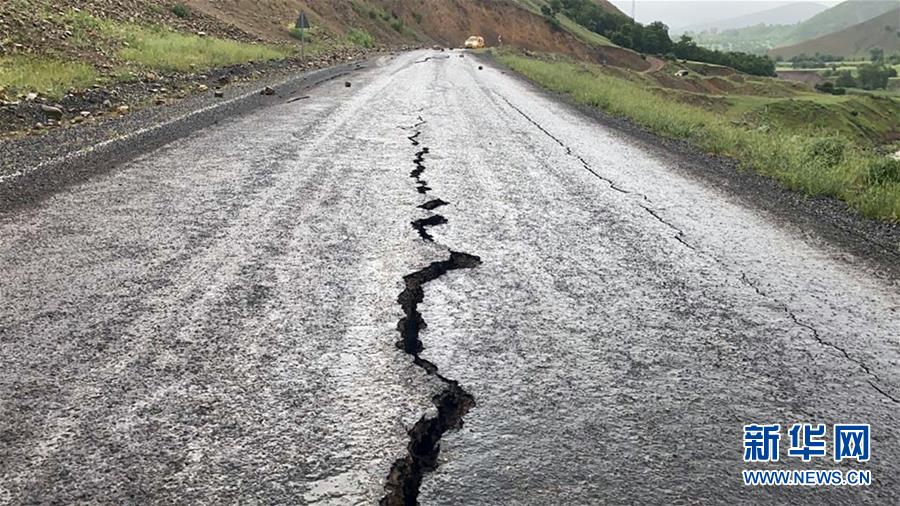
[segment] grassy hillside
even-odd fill
[[[686,140],[709,152],[734,157],[746,167],[777,179],[790,188],[813,195],[825,195],[842,199],[866,215],[895,221],[900,220],[900,161],[893,161],[879,152],[876,146],[899,135],[900,99],[874,95],[834,96],[814,93],[805,88],[774,79],[754,78],[717,68],[691,67],[706,74],[692,74],[682,81],[671,76],[678,64],[671,63],[659,72],[644,74],[588,64],[550,56],[537,58],[506,52],[498,57],[510,67],[550,89],[568,95],[577,101],[633,120],[644,127],[665,136]]]
[[[817,53],[846,57],[867,56],[870,49],[877,47],[883,49],[886,54],[900,53],[900,6],[872,19],[837,32],[793,45],[775,48],[769,51],[770,55],[787,59],[800,54],[813,55]]]

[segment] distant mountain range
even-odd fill
[[[795,25],[829,9],[828,5],[810,2],[796,2],[753,13],[722,20],[695,24],[683,28],[683,32],[700,32],[710,30],[720,31],[730,29],[737,29],[756,26],[761,24],[770,25]]]
[[[883,49],[887,54],[900,53],[900,5],[894,9],[866,21],[853,25],[842,30],[796,44],[773,49],[768,52],[770,56],[788,59],[801,54],[813,55],[817,53],[840,56],[847,58],[858,56],[868,56],[870,49],[877,47]]]
[[[896,0],[848,0],[814,16],[799,24],[793,31],[791,35],[784,43],[788,44],[797,43],[840,31],[881,15],[896,8],[900,2]]]
[[[900,39],[892,39],[884,33],[892,32],[892,28],[900,24],[900,17],[892,20],[890,13],[885,16],[877,33],[852,33],[862,30],[873,30],[865,22],[894,11],[900,4],[899,0],[848,0],[817,13],[796,24],[758,23],[740,28],[728,28],[729,25],[751,22],[763,19],[776,19],[779,14],[800,16],[813,10],[804,11],[802,5],[811,5],[794,3],[781,8],[771,9],[721,22],[706,24],[722,28],[690,32],[696,41],[702,45],[713,48],[790,57],[797,53],[793,47],[844,31],[848,32],[825,40],[803,45],[799,51],[814,55],[816,44],[824,43],[818,53],[851,56],[868,50],[863,46],[877,44],[889,54],[900,52]],[[772,51],[784,47],[785,51]]]

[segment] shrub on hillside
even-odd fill
[[[814,85],[815,89],[821,92],[832,94],[834,90],[834,83],[829,81],[825,81],[825,82]]]
[[[852,74],[850,70],[842,70],[837,73],[837,78],[834,85],[841,87],[856,87],[856,81]]]
[[[375,40],[373,36],[364,30],[354,28],[349,31],[346,39],[352,44],[360,47],[371,48],[375,46]]]
[[[832,81],[827,81],[814,85],[815,89],[821,92],[830,94],[835,95],[844,95],[846,92],[845,88],[837,86]]]
[[[835,167],[843,161],[847,146],[847,142],[842,138],[836,137],[815,138],[807,147],[807,157],[814,163],[824,168],[830,168]]]
[[[178,3],[171,7],[171,11],[174,15],[182,19],[186,19],[190,17],[190,12],[188,8],[183,4]]]

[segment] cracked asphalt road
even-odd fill
[[[387,474],[405,454],[416,421],[440,415],[431,401],[452,378],[475,399],[461,429],[444,432],[435,470],[424,473],[419,499],[422,504],[786,503],[795,504],[896,504],[900,495],[900,297],[897,280],[838,247],[690,176],[659,151],[597,123],[500,70],[467,57],[425,59],[432,51],[383,58],[344,87],[342,82],[324,83],[305,100],[275,106],[208,128],[2,217],[0,221],[0,503],[372,504],[384,497]],[[870,423],[873,433],[871,462],[840,466],[872,470],[874,485],[863,488],[744,488],[741,477],[743,423]],[[447,259],[450,250],[478,256],[480,264],[429,280],[421,304],[421,360],[440,369],[432,376],[396,346],[405,276]],[[789,458],[769,469],[837,468],[826,458],[807,464]]]

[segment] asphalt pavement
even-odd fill
[[[900,292],[894,272],[766,209],[714,186],[681,167],[676,155],[602,124],[493,65],[456,51],[421,51],[374,59],[366,70],[310,88],[302,100],[286,100],[196,132],[0,215],[0,504],[447,504],[898,504],[900,497]],[[779,463],[743,463],[743,425],[800,423],[870,423],[871,459],[867,462],[789,459],[786,429]],[[871,470],[870,487],[747,487],[740,476],[743,469]]]

